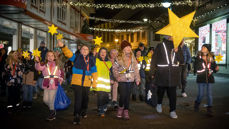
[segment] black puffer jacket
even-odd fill
[[[179,64],[183,64],[184,60],[183,54],[181,49],[180,46],[177,52],[174,52],[173,50],[174,46],[172,42],[173,41],[164,40],[164,43],[162,43],[158,44],[156,48],[153,56],[151,62],[151,72],[155,78],[155,83],[157,86],[168,87],[175,87],[179,85],[180,85],[181,69],[179,65]],[[167,55],[165,49],[166,50],[167,48]],[[164,48],[164,44],[166,48],[166,49]],[[175,53],[175,57],[174,55]],[[167,60],[168,58],[168,62]]]
[[[213,74],[214,73],[218,72],[215,70],[217,66],[216,62],[213,59],[213,57],[210,61],[206,62],[202,59],[202,56],[198,56],[196,59],[195,64],[197,76],[196,82],[199,83],[213,83],[215,82]]]

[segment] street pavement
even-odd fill
[[[115,118],[116,112],[110,108],[106,114],[105,118],[101,118],[97,115],[96,106],[96,94],[90,94],[90,99],[88,113],[88,118],[81,120],[81,125],[72,125],[73,115],[73,104],[66,110],[57,112],[57,119],[53,121],[49,122],[44,120],[48,114],[48,108],[43,104],[41,95],[38,99],[32,100],[34,101],[32,109],[28,110],[24,110],[9,114],[5,110],[6,98],[2,97],[0,98],[1,118],[0,117],[1,125],[0,129],[229,129],[229,77],[220,76],[216,76],[215,79],[216,83],[214,84],[212,89],[213,93],[213,108],[214,116],[209,118],[206,114],[206,110],[205,106],[206,102],[206,97],[204,98],[200,108],[200,112],[194,112],[193,107],[194,101],[197,95],[197,85],[195,81],[196,77],[197,76],[189,75],[187,81],[188,79],[188,85],[186,89],[188,97],[186,98],[181,97],[181,89],[177,89],[177,111],[178,119],[171,119],[169,116],[169,106],[168,99],[165,94],[163,102],[163,112],[159,115],[154,108],[138,100],[136,102],[132,101],[130,103],[130,120],[124,120]],[[73,93],[70,87],[65,87],[67,94],[73,102]]]

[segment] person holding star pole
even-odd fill
[[[195,101],[194,109],[197,113],[199,110],[199,106],[201,102],[204,95],[204,90],[206,87],[207,91],[207,112],[209,116],[212,116],[212,86],[211,84],[215,82],[213,74],[214,73],[220,70],[214,59],[214,55],[211,51],[211,45],[209,44],[203,44],[200,52],[198,52],[198,55],[196,59],[195,64],[196,69],[197,77],[196,81],[198,85],[198,93],[197,97]]]
[[[85,45],[82,46],[79,54],[73,54],[64,44],[64,43],[59,40],[58,41],[58,45],[62,50],[62,51],[67,58],[74,63],[73,65],[72,72],[73,72],[71,84],[74,91],[74,97],[75,101],[74,106],[74,115],[73,124],[80,124],[80,117],[85,118],[87,117],[87,112],[89,97],[88,97],[91,85],[94,89],[95,88],[97,84],[97,80],[98,76],[97,73],[97,69],[95,65],[95,62],[92,56],[89,56],[89,47]]]
[[[37,51],[33,51],[36,52],[32,54],[34,54],[36,63],[35,62],[35,67],[37,71],[41,71],[44,77],[43,84],[42,82],[42,87],[44,90],[44,94],[43,99],[44,103],[48,106],[49,110],[49,114],[46,120],[51,121],[55,119],[56,119],[56,111],[54,107],[54,103],[58,86],[58,84],[61,84],[63,80],[63,79],[61,76],[61,72],[57,58],[56,59],[55,54],[53,51],[49,51],[47,52],[44,65],[41,65],[39,57],[41,56],[37,54],[35,54],[39,52]]]

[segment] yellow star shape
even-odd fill
[[[144,60],[143,56],[142,56],[138,58],[138,61],[141,62]]]
[[[49,31],[48,32],[52,34],[52,35],[59,32],[57,32],[58,27],[54,27],[56,26],[53,24],[47,28],[49,28]]]
[[[218,63],[221,61],[223,61],[222,57],[223,59],[223,57],[220,53],[217,57],[216,55],[215,61]]]
[[[101,46],[100,45],[103,41],[102,42],[102,37],[98,38],[100,37],[96,36],[96,39],[92,39],[95,41],[95,45]]]
[[[174,48],[177,48],[185,36],[186,37],[198,37],[198,35],[194,32],[193,31],[190,27],[190,25],[192,21],[193,17],[195,13],[195,11],[187,15],[180,18],[175,15],[170,9],[168,9],[169,17],[169,24],[160,30],[155,33],[158,34],[159,34],[172,36],[173,40]]]
[[[35,58],[36,55],[36,57],[40,57],[41,51],[40,52],[37,48],[35,51],[34,49],[32,54]]]
[[[23,51],[22,57],[23,55],[24,58],[28,58],[29,56],[29,55],[28,51]]]
[[[63,34],[58,33],[57,37],[56,35],[57,39],[58,40],[62,40],[63,36]]]

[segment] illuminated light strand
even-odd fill
[[[101,21],[106,22],[119,23],[125,23],[138,24],[145,24],[149,22],[137,21],[124,20],[110,19],[99,18],[93,17],[89,17],[90,20]]]
[[[96,31],[110,32],[135,32],[144,31],[141,29],[111,29],[99,28],[95,28],[91,27],[88,29]]]
[[[94,8],[98,9],[103,8],[116,9],[120,9],[124,8],[131,9],[146,8],[150,8],[163,7],[162,3],[156,3],[140,4],[131,5],[129,4],[97,4],[85,2],[71,2],[73,1],[69,2],[70,5],[75,6],[83,7]],[[177,6],[181,5],[185,6],[183,5],[187,5],[191,6],[195,4],[190,0],[185,0],[187,1],[181,1],[171,2],[171,6],[173,5]]]

